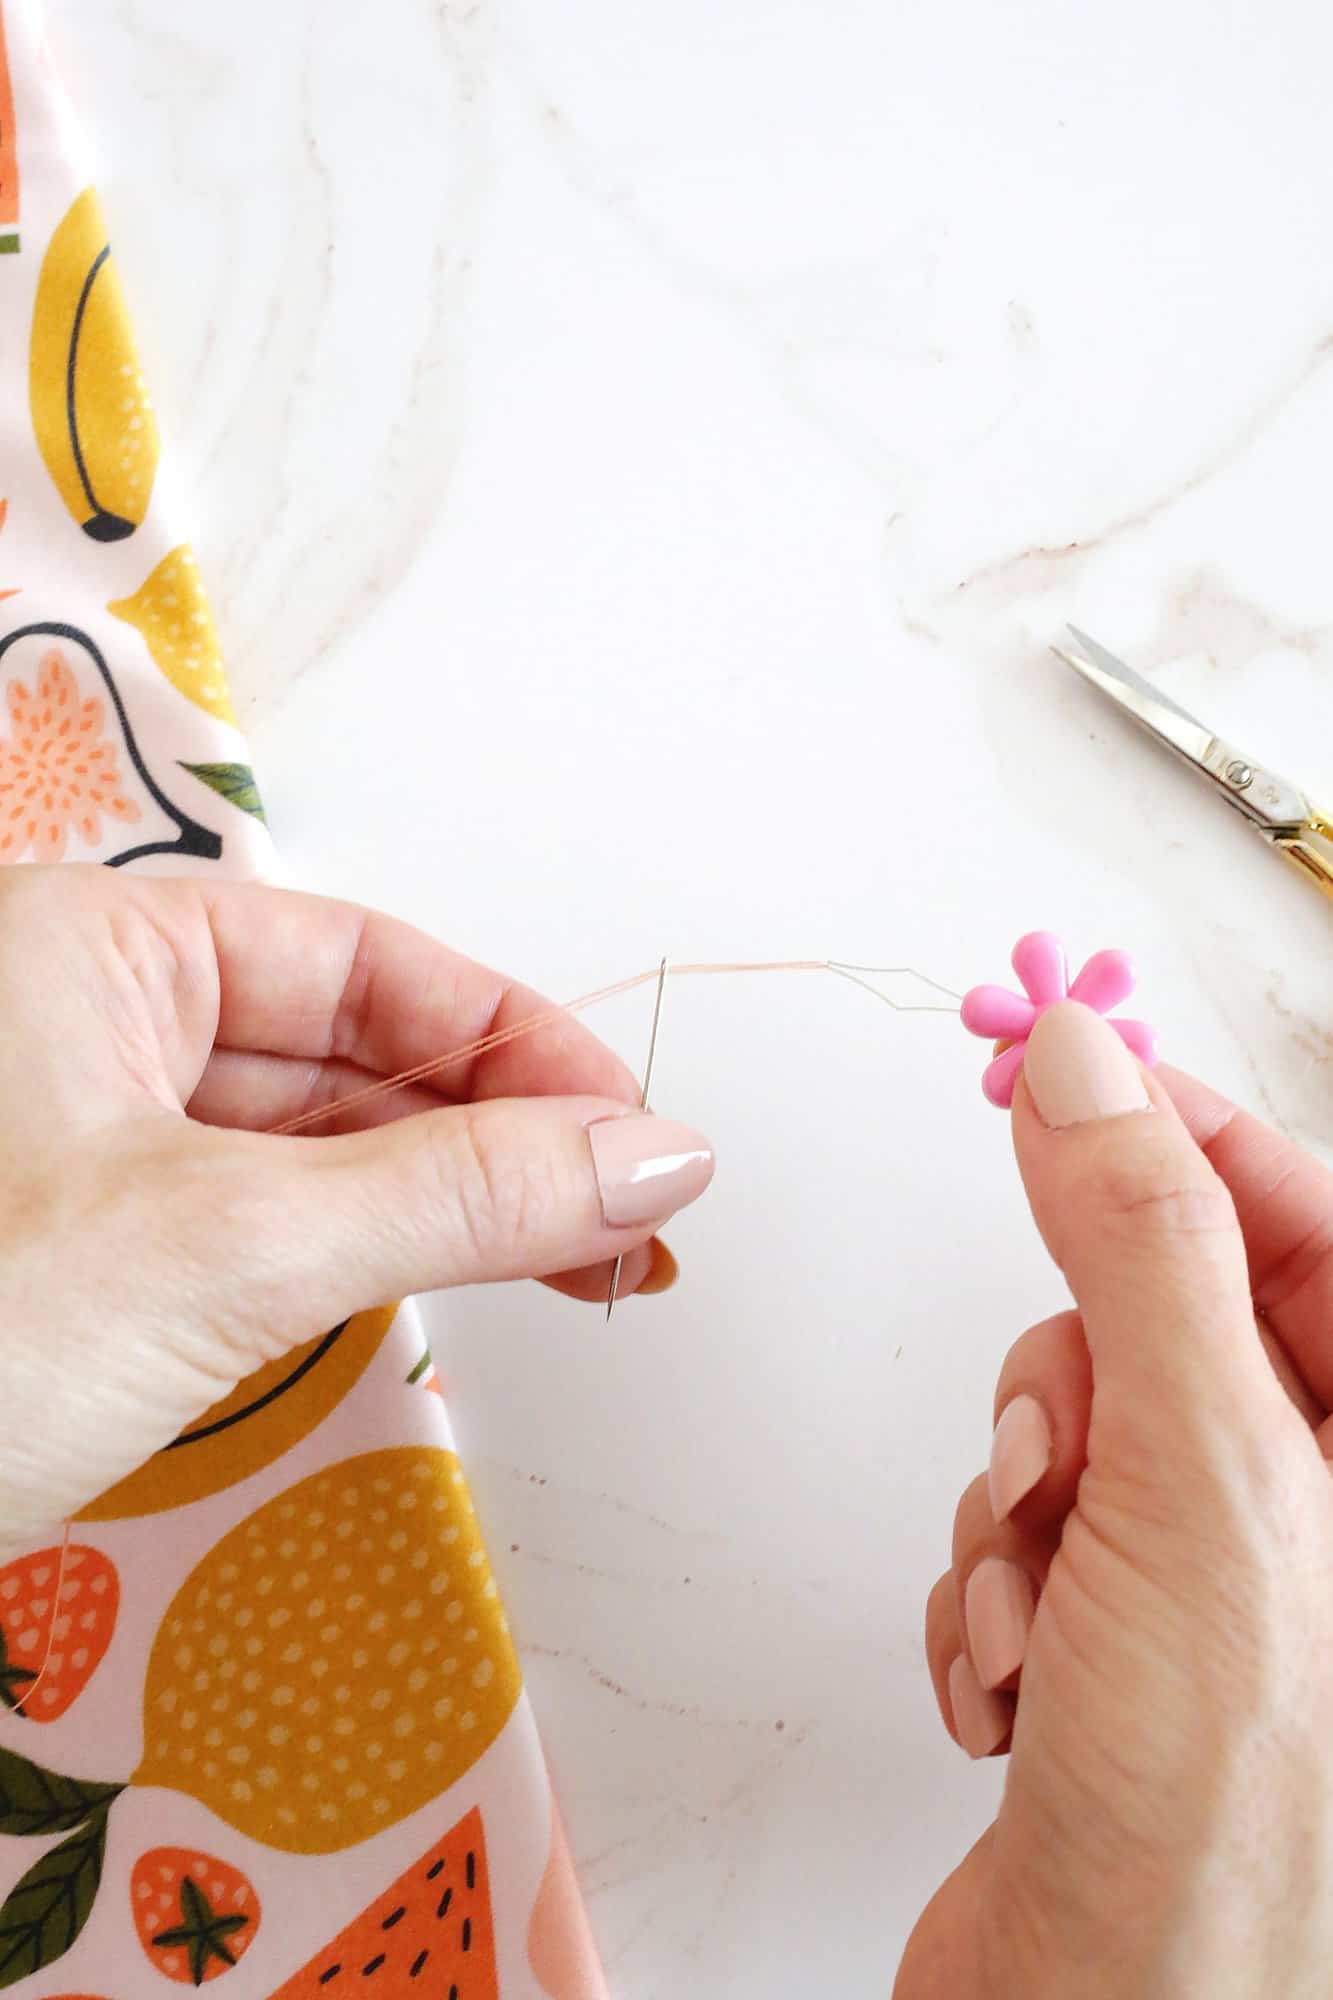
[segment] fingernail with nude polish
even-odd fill
[[[1077,1002],[1063,1002],[1044,1012],[1031,1033],[1024,1056],[1023,1073],[1037,1111],[1048,1128],[1060,1129],[1152,1108],[1138,1064],[1112,1027],[1089,1007]]]
[[[635,1296],[654,1296],[665,1292],[675,1285],[679,1274],[679,1265],[671,1250],[659,1237],[653,1237],[647,1247],[652,1258],[647,1273],[636,1289]]]
[[[694,1129],[644,1113],[630,1113],[624,1116],[601,1119],[586,1127],[606,1225],[613,1227],[635,1227],[665,1218],[700,1196],[712,1178],[715,1161],[710,1141]]]
[[[948,1685],[955,1727],[963,1749],[974,1759],[986,1758],[998,1747],[1010,1730],[1013,1712],[1012,1703],[1004,1696],[984,1688],[966,1657],[960,1654],[949,1668]]]
[[[968,1642],[977,1677],[984,1689],[995,1689],[1012,1677],[1022,1665],[1035,1608],[1033,1586],[1026,1571],[1013,1562],[997,1557],[986,1557],[973,1569],[964,1592]]]
[[[1034,1397],[1025,1394],[1014,1397],[1003,1409],[994,1429],[989,1463],[988,1482],[992,1511],[997,1524],[1005,1521],[1018,1503],[1037,1485],[1049,1468],[1053,1454],[1053,1441],[1050,1424],[1041,1405]]]

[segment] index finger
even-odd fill
[[[216,1042],[223,1049],[347,1063],[386,1077],[462,1050],[482,1038],[553,1010],[554,1004],[526,986],[452,951],[407,923],[344,902],[262,885],[231,883],[170,885],[200,898],[217,959],[220,997]],[[452,1101],[503,1096],[595,1094],[636,1102],[639,1088],[627,1067],[592,1033],[568,1015],[559,1015],[535,1033],[446,1068],[429,1086]]]
[[[1231,1193],[1244,1238],[1253,1303],[1324,1410],[1333,1409],[1333,1174],[1310,1154],[1193,1077],[1164,1066],[1156,1072],[1188,1130]]]

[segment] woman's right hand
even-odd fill
[[[1098,1016],[1070,1002],[1047,1013],[1033,1032],[1013,1110],[1014,1144],[1035,1219],[1077,1305],[1020,1337],[1000,1371],[990,1472],[965,1491],[956,1516],[951,1567],[931,1593],[926,1620],[929,1663],[946,1728],[974,1756],[1011,1752],[1000,1815],[919,1919],[899,1974],[895,2000],[1326,2000],[1333,1987],[1333,1492],[1325,1453],[1333,1451],[1333,1174],[1186,1077],[1145,1075]]]

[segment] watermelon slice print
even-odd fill
[[[442,2000],[499,2000],[487,1864],[481,1812],[475,1807],[357,1918],[326,1945],[296,1975],[270,1996],[270,2000],[387,2000],[387,1996],[430,1995]]]

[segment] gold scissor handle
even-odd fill
[[[1317,885],[1327,897],[1333,898],[1333,823],[1318,811],[1311,811],[1310,816],[1299,830],[1291,834],[1277,834],[1276,841],[1279,851]]]

